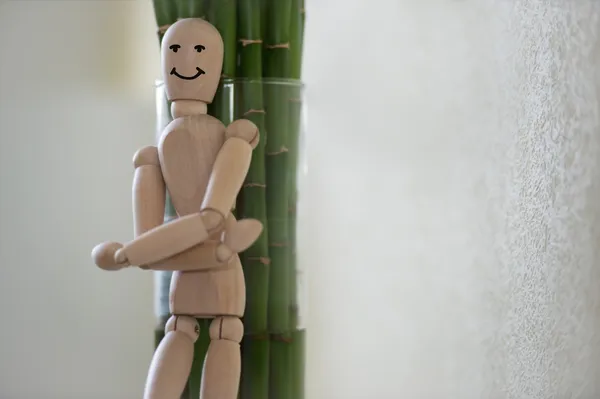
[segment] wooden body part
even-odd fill
[[[179,216],[183,216],[199,212],[206,194],[214,163],[225,141],[225,126],[217,119],[208,115],[193,115],[175,119],[167,125],[159,139],[158,146],[158,152],[162,174],[168,188],[172,203]],[[231,208],[228,208],[225,214],[229,213]]]
[[[140,235],[116,252],[115,258],[118,263],[127,262],[132,265],[143,265],[156,262],[179,253],[205,241],[209,236],[201,214],[197,213],[182,217],[170,223],[161,225]]]
[[[194,344],[198,339],[200,330],[197,322],[193,317],[185,316],[173,316],[167,322],[165,328],[165,335],[157,348],[150,367],[144,393],[144,399],[163,399],[180,398],[191,370],[194,351]]]
[[[174,271],[171,279],[170,302],[170,310],[172,314],[186,314],[201,318],[210,318],[221,315],[228,315],[242,317],[244,312],[246,295],[244,277],[240,260],[236,253],[227,264],[218,268],[212,268],[208,270]]]
[[[206,355],[203,373],[201,391],[200,395],[202,399],[210,399],[233,398],[237,397],[241,368],[240,349],[239,344],[243,337],[244,331],[242,322],[238,318],[232,317],[220,317],[213,320],[209,328],[209,334],[211,342]]]
[[[158,153],[158,149],[154,146],[146,146],[135,153],[133,160],[133,164],[135,169],[133,183],[132,195],[134,214],[134,238],[162,224],[165,204],[165,183],[162,174]]]
[[[92,252],[93,261],[104,270],[116,270],[129,266],[137,266],[143,269],[173,271],[170,293],[170,310],[173,315],[165,327],[165,336],[154,354],[145,388],[144,399],[179,399],[190,371],[194,345],[200,330],[195,317],[213,318],[210,329],[211,340],[204,366],[201,399],[237,399],[241,363],[239,343],[243,335],[243,325],[240,319],[244,314],[246,291],[243,273],[238,253],[249,247],[259,236],[263,227],[258,220],[236,220],[231,211],[249,168],[253,149],[259,141],[258,128],[248,120],[238,120],[226,127],[218,120],[206,114],[206,104],[211,102],[219,82],[223,55],[223,43],[218,31],[206,21],[199,19],[183,19],[172,25],[164,36],[161,49],[164,80],[168,99],[172,101],[173,121],[164,129],[157,146],[146,146],[135,153],[133,187],[134,239],[126,244],[107,242],[97,245]],[[170,222],[162,224],[167,191],[178,216]]]
[[[203,19],[181,19],[171,26],[165,33],[161,46],[161,64],[167,99],[171,101],[184,100],[194,100],[208,104],[212,102],[219,83],[223,61],[224,47],[222,39],[217,29]]]
[[[244,220],[237,222],[231,213],[225,225],[225,230],[221,233],[213,234],[210,239],[202,244],[193,247],[156,263],[140,266],[145,269],[171,271],[175,270],[184,271],[194,271],[225,267],[232,256],[247,249],[262,232],[262,225],[258,222],[254,220]]]

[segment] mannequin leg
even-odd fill
[[[243,325],[240,319],[236,317],[225,316],[216,318],[211,322],[209,333],[211,340],[206,357],[204,365],[200,399],[236,399],[238,394],[241,366],[240,342],[243,336]]]
[[[165,328],[165,335],[156,350],[150,366],[144,393],[144,399],[179,399],[184,389],[190,373],[193,359],[194,345],[199,335],[199,326],[195,318],[187,316],[174,316],[167,321]]]

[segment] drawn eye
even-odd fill
[[[181,47],[180,45],[174,44],[169,47],[172,51],[176,53]]]
[[[197,52],[199,53],[203,51],[204,49],[205,51],[205,47],[201,45],[197,45],[194,47]]]

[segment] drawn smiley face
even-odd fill
[[[177,72],[176,67],[173,67],[170,72],[170,75],[173,75],[180,79],[187,80],[194,80],[198,78],[206,73],[204,70],[199,67],[196,67],[196,73],[192,76],[186,76],[181,74]],[[173,44],[168,47],[172,52],[177,53],[181,49],[181,45],[177,44]],[[205,46],[201,45],[194,45],[194,49],[197,53],[201,53],[202,51],[206,50]]]
[[[222,39],[217,29],[205,20],[198,18],[180,19],[168,28],[161,43],[161,66],[167,99],[171,101],[182,100],[194,100],[211,103],[220,81],[224,52]]]

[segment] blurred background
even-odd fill
[[[307,0],[306,48],[304,71],[308,109],[307,147],[301,192],[300,257],[308,273],[308,399],[474,398],[597,398],[600,390],[600,1],[488,0],[369,1]],[[0,0],[0,303],[0,399],[59,398],[140,398],[153,350],[153,282],[151,273],[133,269],[109,274],[96,268],[89,257],[92,247],[103,240],[128,241],[132,234],[131,196],[132,156],[139,147],[155,142],[154,80],[159,77],[159,58],[152,5],[149,0],[62,1]]]

